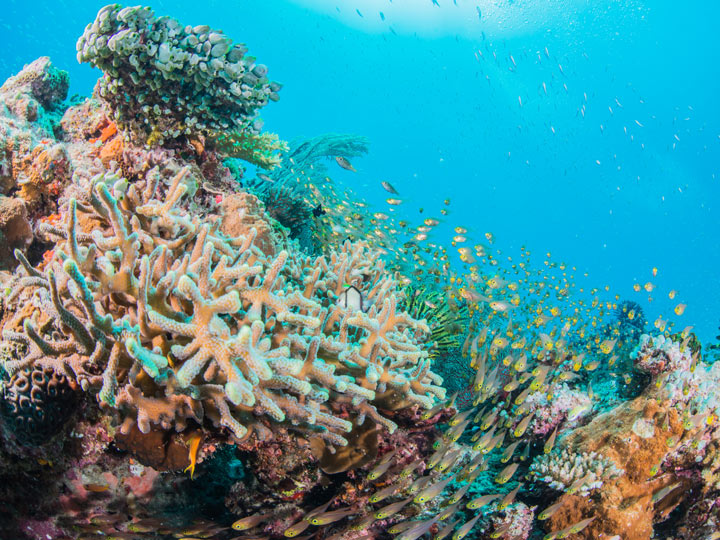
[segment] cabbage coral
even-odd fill
[[[267,79],[267,68],[244,54],[248,51],[242,44],[235,44],[224,34],[205,25],[185,26],[170,17],[156,17],[150,8],[137,6],[123,8],[117,4],[110,4],[100,9],[94,22],[88,25],[77,43],[77,61],[90,63],[104,72],[95,91],[107,107],[110,117],[129,138],[149,144],[162,144],[164,140],[184,135],[226,130],[236,131],[257,130],[254,125],[258,110],[272,100],[277,100],[280,85]]]

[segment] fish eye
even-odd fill
[[[315,517],[312,521],[312,524],[317,525],[319,524],[319,520],[316,518]]]

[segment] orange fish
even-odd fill
[[[183,472],[190,470],[191,479],[193,479],[195,467],[197,463],[198,453],[199,455],[199,449],[203,439],[203,435],[199,432],[195,432],[188,440],[189,446],[189,453],[190,465],[185,468]]]

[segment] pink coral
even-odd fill
[[[504,531],[500,537],[503,540],[526,540],[533,530],[533,524],[535,513],[535,507],[529,507],[525,504],[521,502],[517,502],[506,509],[503,517],[497,516],[492,520],[493,528],[495,532]]]
[[[585,393],[572,389],[566,383],[556,383],[551,388],[549,392],[539,391],[529,395],[526,401],[529,411],[535,413],[529,429],[536,435],[544,435],[549,433],[557,426],[566,420],[570,411],[577,407],[586,406],[589,412],[592,401]],[[553,395],[552,399],[548,401],[548,394]]]

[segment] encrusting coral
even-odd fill
[[[428,327],[397,310],[396,283],[382,272],[382,264],[361,245],[346,245],[326,258],[309,259],[284,251],[270,257],[254,246],[255,232],[231,239],[219,231],[219,221],[205,221],[184,211],[178,202],[195,188],[195,179],[183,168],[167,186],[157,171],[149,172],[144,182],[129,185],[126,180],[110,173],[92,179],[89,205],[72,199],[62,226],[45,224],[40,231],[57,242],[53,259],[42,272],[30,266],[18,252],[27,274],[17,279],[13,301],[31,302],[36,311],[15,332],[5,326],[4,337],[27,346],[26,356],[4,366],[11,374],[32,365],[48,365],[69,375],[87,391],[96,392],[102,406],[119,411],[125,433],[135,423],[144,434],[154,427],[182,431],[191,420],[201,424],[207,419],[240,440],[252,429],[261,439],[269,436],[267,421],[288,422],[335,445],[344,445],[354,423],[373,421],[392,431],[395,424],[378,412],[376,405],[388,410],[416,404],[429,409],[444,393],[419,342]],[[337,302],[349,282],[365,296],[366,312]],[[80,229],[80,212],[103,226],[90,232]]]

